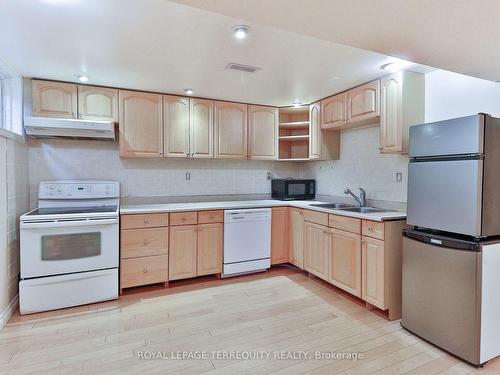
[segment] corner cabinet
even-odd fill
[[[425,79],[423,74],[403,71],[381,78],[381,109],[380,132],[380,153],[408,153],[409,126],[419,124],[425,122]]]
[[[83,85],[78,85],[78,119],[90,120],[118,122],[118,90],[108,88]]]
[[[36,116],[62,118],[77,119],[77,114],[78,92],[76,84],[60,82],[36,80],[32,80],[32,115]]]
[[[162,95],[131,91],[119,90],[119,136],[120,156],[127,157],[163,157],[163,124],[162,101]]]
[[[247,159],[247,105],[238,103],[215,101],[215,158],[238,159]]]
[[[279,115],[278,108],[265,106],[249,105],[248,108],[248,158],[254,160],[276,160],[278,157],[278,137]]]
[[[346,93],[343,93],[321,100],[321,129],[339,129],[345,126],[347,121],[346,110]]]

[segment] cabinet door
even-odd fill
[[[320,103],[318,102],[310,105],[309,108],[310,137],[309,138],[310,145],[309,150],[309,159],[321,159],[321,152],[322,142],[321,137],[320,114]]]
[[[380,114],[380,81],[376,80],[350,90],[347,93],[347,120],[351,123],[368,121],[372,119],[376,119]]]
[[[190,153],[192,158],[214,158],[214,103],[212,100],[198,99],[190,99]]]
[[[248,153],[250,159],[261,160],[273,160],[277,159],[278,139],[278,131],[279,121],[278,108],[264,106],[248,105],[248,132],[249,136],[248,143]]]
[[[78,85],[78,118],[88,120],[109,121],[118,122],[118,90],[84,85]]]
[[[64,118],[77,118],[77,84],[56,82],[35,80],[32,80],[32,116],[38,116]]]
[[[325,280],[329,279],[328,275],[329,271],[329,261],[331,249],[331,235],[328,227],[317,224],[306,222],[304,226],[304,260],[305,270]]]
[[[202,224],[198,225],[197,265],[197,276],[221,273],[222,271],[223,232],[223,223],[211,223],[209,224]]]
[[[366,237],[363,237],[362,242],[362,299],[371,304],[383,310],[386,309],[384,296],[385,282],[384,249],[384,242],[379,240]]]
[[[169,244],[169,280],[183,279],[186,278],[195,277],[197,272],[197,225],[188,225],[184,226],[176,226],[170,227]]]
[[[346,125],[346,93],[342,93],[325,99],[321,101],[321,128],[329,129],[334,128],[340,128]]]
[[[361,235],[353,233],[332,229],[332,250],[330,262],[330,282],[334,285],[349,292],[357,297],[361,297]]]
[[[287,263],[289,260],[289,232],[290,210],[288,207],[277,207],[272,209],[271,239],[271,264]]]
[[[402,137],[402,73],[400,72],[381,79],[381,104],[380,137],[380,148],[381,152],[389,153],[394,152],[403,152]]]
[[[247,155],[247,105],[243,104],[226,102],[215,102],[215,158],[245,159]]]
[[[119,90],[119,126],[120,132],[119,137],[120,155],[127,157],[162,157],[163,151],[163,130],[162,99],[162,95],[130,91]]]
[[[164,157],[189,157],[189,99],[175,96],[163,95],[163,118],[164,126],[163,130],[164,136]]]
[[[290,252],[291,250],[290,258],[290,262],[296,266],[302,269],[304,268],[304,221],[303,210],[295,208],[291,208],[291,233],[290,237],[291,239]]]

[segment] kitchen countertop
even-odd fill
[[[273,207],[288,206],[295,207],[344,216],[378,221],[399,220],[406,218],[406,212],[399,211],[395,211],[368,213],[359,213],[346,211],[335,209],[329,209],[311,206],[311,204],[320,204],[325,202],[306,200],[308,201],[291,201],[269,200],[242,200],[240,201],[235,200],[231,201],[195,202],[192,203],[142,204],[130,204],[120,205],[120,214],[127,214],[154,213],[206,210],[218,210],[235,209],[256,208]]]

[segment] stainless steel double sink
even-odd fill
[[[311,204],[310,206],[325,208],[326,209],[339,210],[358,213],[367,213],[388,212],[396,212],[396,210],[389,209],[385,209],[373,207],[364,207],[354,206],[350,204],[340,203],[327,203],[323,204]]]

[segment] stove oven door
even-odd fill
[[[20,222],[21,234],[20,238],[21,256],[21,278],[26,279],[36,277],[106,269],[118,267],[119,259],[119,218],[95,219],[84,219],[61,221],[39,222]]]

